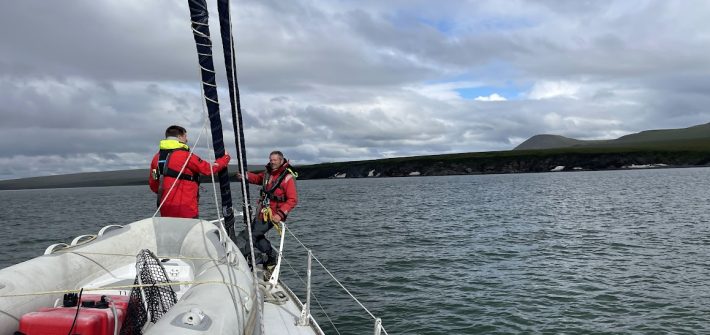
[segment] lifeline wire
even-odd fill
[[[338,285],[354,300],[374,319],[376,318],[357,298],[328,270],[318,259],[314,254],[313,257],[318,264],[325,270]],[[288,231],[304,249],[309,250],[293,233],[291,229],[287,228]],[[387,334],[386,330],[381,326],[382,330]]]
[[[332,320],[320,302],[315,293],[311,292],[311,293],[318,304],[321,310],[328,320],[335,331],[339,334],[341,333],[339,331]],[[286,261],[287,264],[292,271],[304,285],[305,286],[307,286],[306,282],[303,279],[300,275],[291,264],[284,256],[282,260]]]

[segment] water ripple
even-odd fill
[[[710,289],[706,281],[710,276],[710,206],[707,197],[710,186],[710,168],[657,170],[442,177],[299,181],[300,205],[290,216],[290,226],[321,260],[382,321],[389,334],[508,334],[527,333],[552,334],[710,334]],[[79,234],[94,233],[106,223],[125,223],[152,215],[155,197],[144,187],[0,192],[3,244],[1,263],[5,266],[39,255],[48,244],[68,241]],[[371,334],[374,323],[323,270],[313,269],[314,293],[341,334]],[[286,240],[290,264],[299,269],[305,269],[305,252],[297,249],[295,241]],[[335,333],[317,303],[313,309],[327,333]],[[305,294],[301,283],[293,275],[286,281],[299,296]],[[209,218],[215,209],[203,201],[201,212]]]

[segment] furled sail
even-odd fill
[[[221,37],[229,89],[229,99],[231,107],[232,120],[236,145],[238,165],[238,172],[242,175],[246,175],[247,167],[247,163],[244,136],[240,99],[236,68],[236,62],[230,12],[229,0],[218,0],[218,9],[220,24]],[[243,202],[243,216],[245,227],[251,221],[251,217],[249,207],[250,202],[249,189],[249,183],[244,181],[240,183]]]
[[[212,46],[209,29],[208,20],[208,12],[207,5],[205,0],[189,0],[189,6],[190,10],[193,34],[195,40],[199,61],[204,97],[210,121],[214,153],[216,158],[224,156],[225,152],[222,125],[220,115],[215,73],[212,52]],[[225,227],[232,240],[235,240],[234,220],[235,222],[228,173],[228,169],[224,168],[218,175],[220,187],[221,202]]]

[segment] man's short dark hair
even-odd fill
[[[187,134],[186,133],[186,129],[180,126],[175,125],[171,125],[166,129],[165,133],[165,137],[176,137]]]
[[[280,151],[276,150],[274,151],[273,151],[269,154],[269,158],[272,155],[277,155],[281,157],[282,158],[284,158],[284,154]]]

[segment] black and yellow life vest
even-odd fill
[[[161,140],[158,161],[158,169],[153,171],[153,178],[157,180],[161,176],[165,176],[193,182],[199,182],[199,175],[190,175],[183,173],[182,174],[178,171],[168,167],[168,162],[171,154],[175,151],[189,151],[189,147],[187,145],[176,140]]]
[[[199,175],[189,175],[170,168],[168,166],[169,159],[172,153],[176,151],[189,151],[189,146],[176,140],[168,139],[164,140],[161,140],[158,156],[158,167],[150,172],[153,179],[159,182],[156,205],[160,207],[162,196],[164,189],[163,177],[165,176],[197,183],[199,186]],[[199,189],[197,195],[199,200]]]

